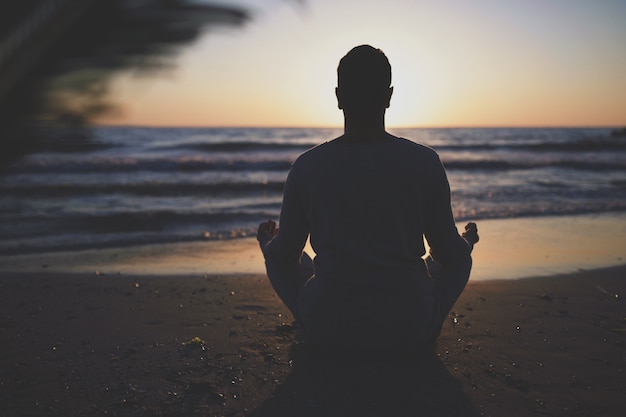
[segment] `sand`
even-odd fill
[[[90,416],[94,415],[235,416],[526,416],[535,414],[557,416],[623,416],[626,361],[626,265],[559,276],[515,280],[471,282],[451,313],[434,353],[408,358],[382,358],[378,362],[321,356],[301,340],[297,327],[262,275],[160,276],[35,273],[4,273],[0,278],[0,414],[4,416]]]
[[[454,307],[433,352],[408,358],[388,357],[373,361],[321,356],[303,341],[298,329],[263,275],[263,264],[255,239],[110,249],[0,257],[0,416],[320,416],[622,416],[626,387],[626,264],[626,214],[479,222],[481,240],[474,252],[474,267],[469,285]]]

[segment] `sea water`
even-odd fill
[[[291,164],[301,152],[340,135],[341,129],[311,128],[179,128],[95,127],[87,138],[55,141],[4,167],[0,175],[0,255],[203,240],[234,239],[254,234],[260,221],[279,218],[283,185]],[[439,129],[418,128],[414,129],[391,129],[392,133],[434,148],[439,154],[447,170],[452,196],[453,211],[457,221],[615,212],[626,212],[626,138],[613,134],[610,128],[469,128]]]

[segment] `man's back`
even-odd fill
[[[405,276],[415,278],[416,268],[422,268],[424,222],[435,220],[430,218],[438,201],[447,200],[448,188],[444,172],[438,157],[432,149],[406,140],[389,136],[381,139],[366,141],[350,141],[340,138],[319,146],[302,155],[293,166],[294,185],[297,189],[296,199],[305,211],[310,229],[312,247],[316,253],[316,273],[318,278],[361,283],[384,284],[381,280],[401,279]],[[378,276],[379,271],[384,271],[384,277]]]

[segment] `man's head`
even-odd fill
[[[352,115],[359,117],[369,117],[381,112],[388,107],[393,88],[391,86],[391,67],[387,58],[381,50],[368,45],[362,45],[354,48],[340,60],[337,70],[338,80],[336,92],[339,108]]]

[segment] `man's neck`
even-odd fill
[[[380,139],[389,136],[385,128],[384,114],[380,117],[374,117],[370,119],[361,119],[345,116],[344,117],[344,137],[362,140]]]

